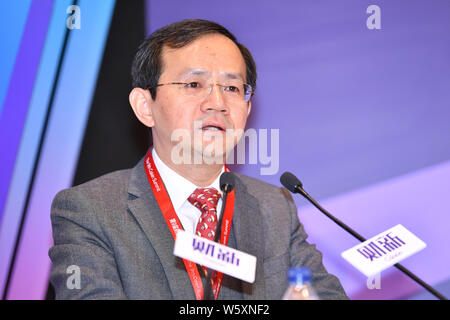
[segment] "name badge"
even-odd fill
[[[382,271],[425,248],[426,244],[400,224],[371,238],[343,252],[341,256],[366,276],[370,277]]]
[[[191,261],[247,282],[252,283],[255,281],[256,262],[256,257],[246,253],[220,244],[187,232],[179,230],[176,235],[174,250],[174,255]]]

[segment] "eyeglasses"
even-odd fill
[[[232,103],[237,103],[248,102],[254,93],[252,89],[251,85],[243,83],[239,81],[233,81],[227,84],[209,84],[205,81],[201,81],[183,82],[173,82],[161,84],[157,84],[156,86],[147,88],[151,89],[156,87],[170,85],[174,85],[178,86],[181,91],[183,95],[194,98],[200,100],[204,99],[211,94],[213,86],[218,86],[221,92],[226,100]]]

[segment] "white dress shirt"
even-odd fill
[[[153,160],[170,198],[175,211],[185,231],[192,233],[194,233],[201,214],[200,210],[191,204],[187,199],[194,191],[199,186],[197,186],[168,167],[158,156],[154,148],[152,148],[152,152]],[[224,171],[224,167],[222,167],[222,171],[209,187],[215,188],[221,195],[220,186],[220,176]],[[217,218],[219,218],[222,204],[222,199],[219,199],[217,206]]]

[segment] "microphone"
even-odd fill
[[[299,193],[304,197],[311,203],[320,211],[337,224],[356,238],[362,242],[366,241],[366,239],[348,226],[344,223],[332,215],[319,204],[303,189],[303,185],[299,179],[293,174],[289,172],[285,172],[281,175],[280,180],[281,184],[287,189],[293,193]],[[416,282],[423,287],[432,294],[441,300],[447,300],[447,298],[440,293],[422,280],[407,269],[398,263],[394,265],[394,266]]]
[[[235,178],[233,173],[229,172],[224,172],[220,177],[220,187],[223,194],[223,198],[220,217],[217,224],[215,237],[214,240],[215,242],[219,242],[224,212],[228,195],[234,188],[235,182]],[[213,270],[208,268],[208,275],[206,281],[206,286],[204,294],[204,300],[213,300],[211,282],[212,272]]]
[[[223,172],[220,178],[220,187],[222,191],[227,193],[231,192],[234,187],[235,182],[235,178],[233,173],[229,172]]]
[[[214,242],[218,242],[220,237],[221,231],[222,222],[224,213],[225,206],[227,199],[229,193],[234,189],[235,179],[234,174],[230,172],[224,172],[220,177],[220,186],[221,190],[223,193],[223,198],[220,217],[217,224],[215,237]]]
[[[280,178],[281,184],[287,189],[293,193],[299,193],[303,196],[309,201],[318,209],[337,224],[355,237],[363,243],[366,239],[360,235],[345,224],[333,216],[316,202],[309,194],[304,191],[303,186],[300,180],[296,176],[289,172],[284,172]]]

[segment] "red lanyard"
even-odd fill
[[[178,230],[184,230],[173,207],[172,203],[154,163],[150,148],[145,157],[144,164],[145,169],[148,180],[157,202],[174,239]],[[227,246],[232,223],[235,195],[234,188],[227,197],[227,203],[223,204],[225,207],[221,232],[220,244]],[[183,260],[193,287],[197,301],[203,299],[203,286],[196,264],[188,260],[184,259]],[[217,281],[215,281],[212,288],[215,293],[215,299],[216,301],[221,287],[223,273],[217,272]],[[225,164],[225,171],[230,171],[228,167]]]

